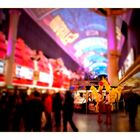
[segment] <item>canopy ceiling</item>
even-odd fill
[[[107,24],[106,17],[91,11],[91,9],[81,8],[71,8],[53,9],[54,8],[47,9],[49,8],[42,9],[37,8],[33,9],[25,9],[26,12],[39,24],[41,28],[43,28],[45,32],[51,36],[54,40],[64,51],[70,55],[73,60],[77,62],[80,66],[86,70],[93,72],[95,76],[97,76],[101,74],[107,74],[107,61],[108,63],[107,54]],[[55,50],[54,53],[58,53]]]

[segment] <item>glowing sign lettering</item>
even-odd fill
[[[68,45],[66,44],[71,43],[75,41],[79,36],[79,34],[78,33],[74,33],[69,30],[67,26],[61,18],[60,16],[56,16],[50,23],[49,25],[52,30],[56,33],[56,37],[57,35],[61,41],[64,45]]]
[[[4,62],[0,60],[0,74],[4,74]]]

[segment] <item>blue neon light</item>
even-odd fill
[[[99,49],[100,49],[100,48],[105,50],[106,52],[107,50],[107,39],[102,37],[90,37],[83,39],[78,42],[75,44],[74,43],[74,48],[77,50],[81,49],[79,50],[81,50],[93,48],[94,50]]]
[[[97,75],[103,74],[107,74],[107,63],[108,61],[106,57],[103,55],[107,53],[107,39],[102,37],[97,37],[93,36],[95,37],[90,37],[82,39],[78,42],[72,45],[75,51],[75,56],[81,60],[79,61],[83,61],[82,64],[84,63],[85,67],[87,67]],[[51,13],[52,17],[54,17],[58,15],[61,16],[61,17],[69,29],[72,31],[79,33],[79,35],[89,30],[94,30],[103,32],[107,32],[107,22],[106,17],[99,15],[88,8],[63,8],[54,11]],[[82,35],[81,38],[83,37]]]
[[[60,15],[69,28],[69,29],[73,30],[77,32],[82,32],[86,30],[100,30],[98,31],[106,32],[107,30],[107,25],[106,18],[103,16],[99,15],[87,8],[61,8],[63,9],[59,9],[51,13],[52,16],[55,16]]]
[[[98,62],[102,62],[107,63],[108,62],[107,58],[99,56],[100,55],[90,55],[86,58],[90,61]]]

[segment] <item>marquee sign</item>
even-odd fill
[[[0,60],[0,74],[4,74],[4,62]]]

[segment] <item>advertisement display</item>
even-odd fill
[[[0,74],[4,74],[4,62],[0,60]]]
[[[17,78],[21,78],[31,80],[33,79],[33,70],[29,68],[23,66],[17,65],[16,66],[16,76]]]
[[[51,79],[50,75],[44,72],[40,72],[39,75],[39,80],[40,82],[49,83],[51,81],[50,77]]]
[[[122,77],[122,73],[121,68],[118,73],[118,75],[119,81]]]
[[[134,61],[134,52],[133,48],[131,48],[124,62],[124,70],[125,72],[133,65]]]

